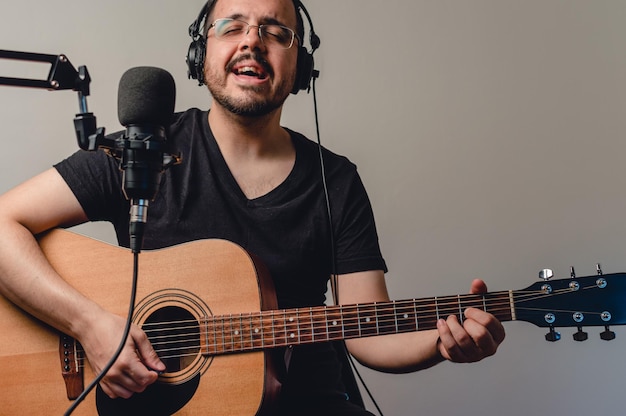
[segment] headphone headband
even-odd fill
[[[292,0],[296,9],[297,18],[304,32],[304,27],[302,15],[305,16],[309,26],[309,42],[311,46],[311,51],[309,51],[302,45],[298,45],[298,53],[296,75],[292,93],[296,94],[301,90],[310,90],[311,79],[319,77],[319,72],[314,69],[314,62],[313,55],[315,50],[319,48],[321,41],[315,32],[312,20],[308,12],[300,0]],[[193,39],[188,50],[186,61],[188,68],[188,78],[197,80],[200,86],[204,85],[204,64],[206,52],[206,33],[201,33],[203,22],[206,18],[210,8],[214,5],[217,0],[209,0],[204,5],[197,18],[189,27],[189,36]]]

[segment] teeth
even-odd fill
[[[256,70],[252,67],[248,66],[243,67],[239,68],[238,73],[241,74],[247,73],[257,75],[257,76],[259,75]]]

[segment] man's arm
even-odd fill
[[[454,315],[438,321],[436,330],[429,330],[407,333],[346,340],[349,351],[360,362],[368,367],[387,372],[400,373],[414,371],[430,367],[445,359],[456,362],[474,362],[494,354],[505,335],[504,328],[494,316],[478,309],[470,308],[465,311],[465,318],[462,325]],[[346,304],[389,301],[383,271],[368,271],[338,276],[339,303]],[[482,293],[487,291],[486,285],[480,280],[475,280],[470,288],[470,293]]]
[[[0,293],[31,314],[80,341],[86,352],[94,372],[98,373],[106,364],[119,344],[123,331],[124,319],[107,312],[66,283],[53,269],[41,251],[34,235],[58,226],[70,226],[87,221],[86,215],[73,193],[55,169],[50,169],[0,196]],[[164,370],[164,365],[160,362],[145,335],[139,328],[133,327],[123,354],[102,382],[103,390],[112,397],[129,397],[134,392],[142,391],[157,378],[156,373],[147,369]],[[88,278],[89,270],[84,274]]]

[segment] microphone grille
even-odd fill
[[[118,119],[122,126],[137,125],[155,125],[164,126],[168,124],[172,118],[174,113],[176,90],[174,80],[170,73],[163,69],[155,67],[143,66],[129,69],[121,77],[118,90]]]

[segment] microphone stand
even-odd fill
[[[90,94],[89,84],[91,80],[86,66],[80,66],[77,71],[67,57],[62,54],[58,55],[0,50],[0,59],[50,63],[51,67],[47,79],[43,80],[24,78],[0,77],[0,85],[35,88],[54,91],[61,90],[76,90],[78,94],[80,112],[74,119],[75,131],[79,147],[84,150],[93,151],[101,148],[111,156],[122,159],[125,151],[135,148],[145,151],[148,145],[138,140],[130,140],[123,136],[118,139],[105,138],[105,128],[96,128],[96,116],[88,111],[87,101],[86,97]],[[108,363],[101,372],[73,402],[64,415],[69,416],[84,399],[97,385],[114,363],[121,352],[123,348],[131,326],[136,296],[138,272],[138,257],[140,250],[148,202],[143,196],[137,200],[131,200],[134,208],[131,212],[131,219],[130,230],[132,243],[131,247],[133,254],[133,277],[131,295],[128,314],[123,336],[118,348]],[[164,168],[180,162],[180,155],[165,153],[163,157]]]
[[[47,63],[51,64],[47,79],[40,79],[5,77],[0,77],[0,85],[45,89],[50,91],[71,90],[77,91],[78,95],[80,113],[76,115],[74,121],[77,140],[80,148],[84,150],[97,150],[98,144],[104,137],[104,128],[96,128],[96,117],[88,111],[87,97],[90,93],[90,85],[91,79],[86,66],[79,66],[77,71],[67,57],[62,54],[56,55],[4,50],[0,50],[0,59]]]
[[[64,54],[57,55],[4,50],[0,50],[0,59],[49,63],[51,67],[46,80],[23,78],[0,77],[0,85],[36,88],[54,91],[65,90],[76,90],[78,94],[80,113],[76,114],[74,121],[76,137],[79,146],[82,150],[95,151],[102,148],[108,155],[120,160],[122,169],[126,172],[127,165],[131,165],[127,176],[134,172],[134,165],[147,165],[152,168],[161,165],[163,170],[172,165],[180,163],[182,157],[174,152],[170,153],[162,146],[143,137],[126,137],[126,135],[116,138],[105,137],[105,128],[98,128],[94,114],[88,111],[87,97],[90,93],[90,86],[91,79],[86,66],[80,66],[77,71]],[[147,195],[140,189],[127,196],[131,203],[131,216],[130,231],[132,252],[139,253],[142,247],[143,231],[146,220],[149,202],[155,195]],[[156,151],[163,150],[161,160],[155,161],[153,155],[147,155]],[[139,162],[135,160],[135,153],[144,159]],[[164,136],[164,132],[155,132],[155,134]]]

